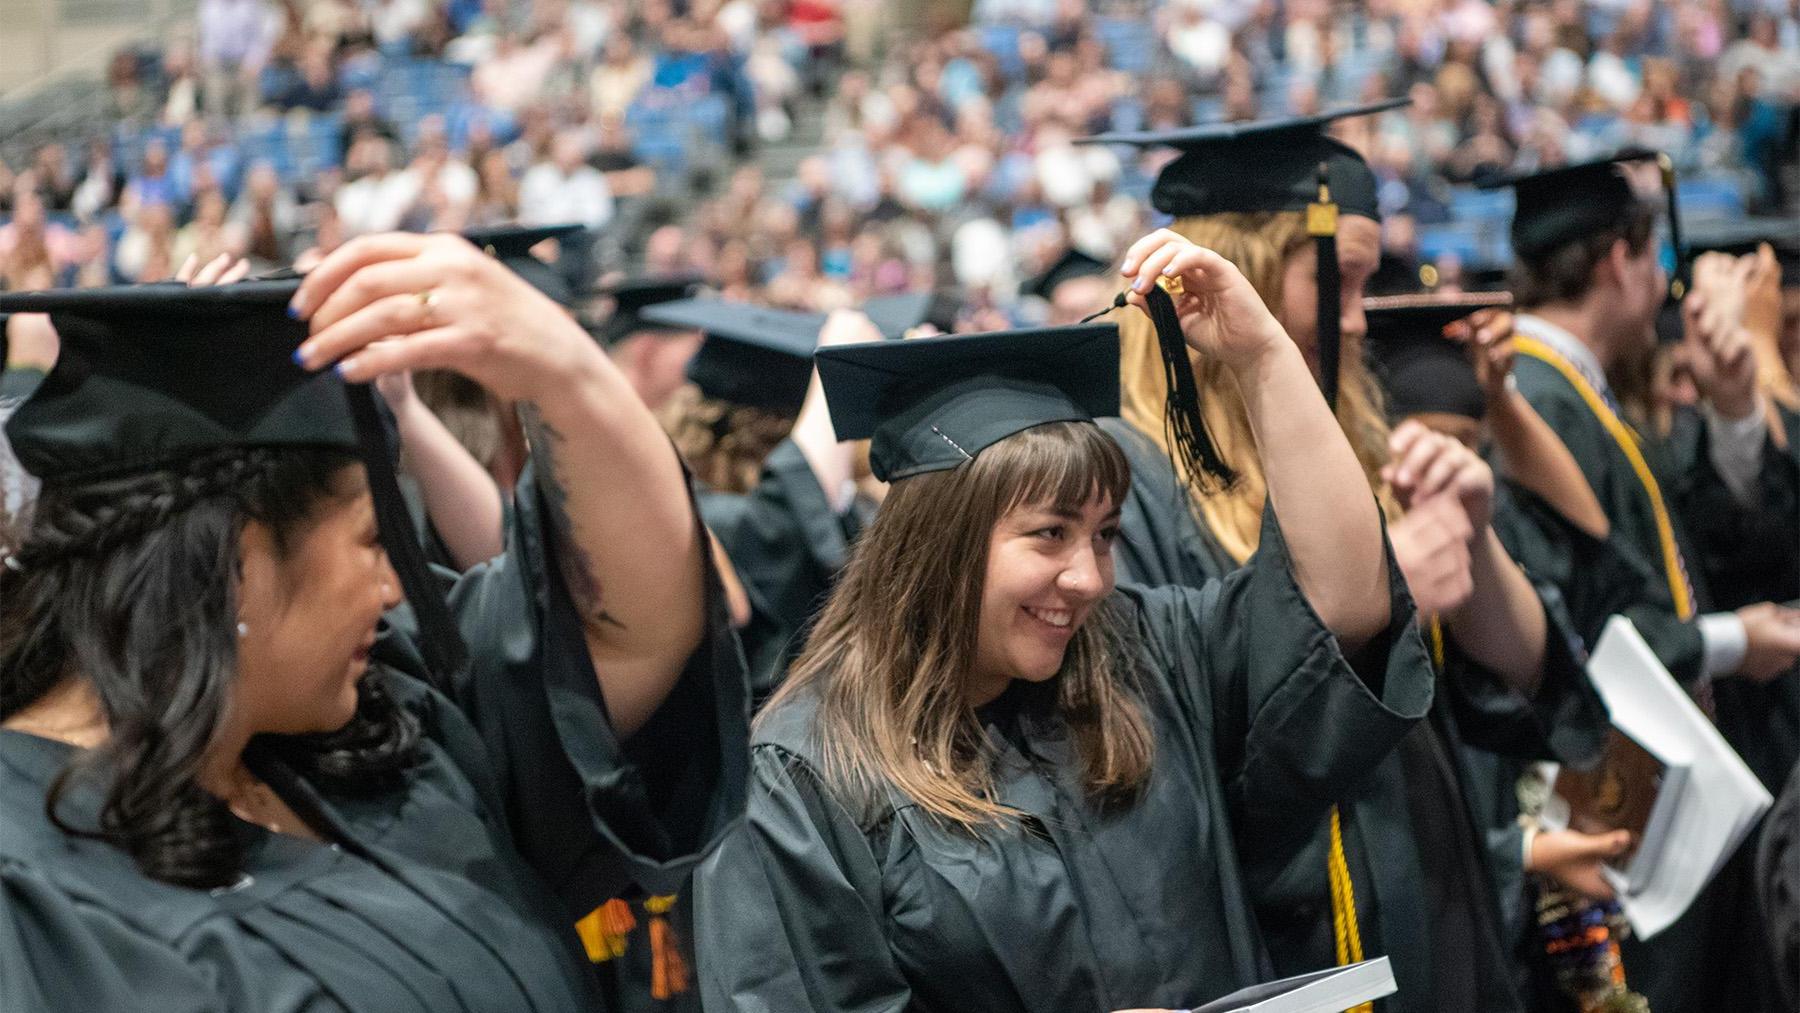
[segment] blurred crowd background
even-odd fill
[[[1022,282],[1072,246],[1108,261],[1155,220],[1144,200],[1162,155],[1073,143],[1091,133],[1295,114],[1353,102],[1408,95],[1410,108],[1347,124],[1381,178],[1386,252],[1404,264],[1433,264],[1446,283],[1506,262],[1510,191],[1478,192],[1469,181],[1485,169],[1547,166],[1642,143],[1673,155],[1688,214],[1800,214],[1800,0],[1376,0],[977,0],[973,3],[787,0],[201,0],[192,22],[172,38],[117,50],[80,117],[39,94],[0,116],[0,287],[15,289],[166,279],[187,256],[245,255],[259,268],[307,262],[359,232],[450,229],[509,221],[587,224],[594,245],[564,259],[582,273],[698,271],[729,296],[824,310],[880,294],[954,284],[977,306],[1007,314]]]

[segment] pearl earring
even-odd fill
[[[247,624],[243,622],[238,622],[236,625],[236,633],[239,638],[243,638],[247,636],[249,632],[249,628]]]

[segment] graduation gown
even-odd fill
[[[735,568],[751,604],[750,622],[739,632],[750,667],[754,699],[759,703],[772,693],[803,644],[804,634],[848,558],[849,549],[862,528],[862,515],[854,508],[841,514],[834,510],[799,447],[789,439],[778,444],[765,461],[757,486],[745,495],[706,491],[699,497],[702,516]]]
[[[1623,450],[1575,386],[1554,365],[1522,354],[1513,366],[1517,388],[1567,445],[1610,521],[1612,532],[1601,553],[1590,540],[1553,520],[1515,530],[1520,553],[1561,588],[1571,603],[1578,632],[1592,646],[1611,613],[1628,617],[1677,682],[1690,687],[1703,676],[1704,646],[1696,621],[1677,614],[1649,493]],[[1655,1011],[1724,1007],[1747,1010],[1771,1009],[1767,960],[1750,924],[1739,915],[1748,901],[1750,843],[1731,860],[1683,916],[1653,940],[1626,939],[1621,949],[1629,987],[1645,996]],[[1703,422],[1696,415],[1671,445],[1639,444],[1662,493],[1698,612],[1709,609],[1705,541],[1694,543],[1679,493],[1712,486],[1706,497],[1711,509],[1736,513],[1739,509],[1711,468]],[[1727,677],[1711,683],[1717,723],[1723,736],[1767,779],[1777,767],[1783,721],[1792,676],[1766,687]],[[1718,537],[1740,521],[1715,517],[1703,520],[1702,528]]]
[[[1604,708],[1582,670],[1575,640],[1554,591],[1539,584],[1549,628],[1544,675],[1537,695],[1528,701],[1446,643],[1439,695],[1429,717],[1394,750],[1376,757],[1364,777],[1343,786],[1329,801],[1339,804],[1342,839],[1364,956],[1389,955],[1400,991],[1377,1005],[1388,1010],[1427,1013],[1445,1009],[1506,1011],[1524,1009],[1507,934],[1505,910],[1516,907],[1512,885],[1522,882],[1522,852],[1507,854],[1487,838],[1492,821],[1485,810],[1496,789],[1475,780],[1496,775],[1491,766],[1471,771],[1463,760],[1473,749],[1524,761],[1551,759],[1585,765],[1598,756],[1608,726]],[[1239,853],[1261,928],[1280,975],[1299,974],[1338,962],[1330,878],[1331,836],[1330,818],[1315,811],[1274,809],[1240,831]],[[1188,506],[1188,495],[1164,452],[1127,422],[1103,422],[1128,453],[1133,487],[1122,510],[1120,543],[1128,548],[1114,554],[1120,580],[1147,581],[1223,576],[1238,567]]]
[[[760,719],[752,749],[753,785],[748,819],[696,873],[702,990],[708,1011],[1056,1011],[1190,1006],[1270,976],[1234,855],[1232,821],[1248,808],[1322,812],[1328,800],[1389,749],[1430,706],[1431,676],[1408,596],[1397,578],[1389,588],[1394,625],[1351,666],[1294,584],[1279,533],[1269,520],[1259,561],[1227,579],[1198,588],[1120,589],[1107,603],[1121,622],[1123,663],[1135,669],[1157,753],[1139,800],[1103,811],[1087,801],[1072,744],[1049,704],[1054,687],[1019,683],[977,714],[996,758],[996,801],[1023,811],[1023,819],[972,835],[943,827],[892,787],[869,811],[852,811],[822,776],[814,690],[787,698]]]
[[[449,599],[472,653],[467,676],[440,690],[428,686],[403,614],[385,628],[372,655],[371,672],[423,725],[420,756],[392,791],[352,797],[312,784],[270,752],[257,755],[258,773],[298,811],[316,816],[331,845],[239,826],[248,846],[243,876],[235,887],[209,891],[175,886],[145,878],[121,849],[57,831],[44,815],[47,786],[76,752],[68,745],[18,732],[0,731],[0,1008],[9,1011],[446,1011],[561,1011],[602,1009],[590,967],[572,928],[575,919],[635,882],[652,891],[678,878],[738,819],[743,801],[747,724],[743,672],[711,574],[707,634],[663,707],[626,743],[612,732],[576,616],[546,551],[536,503],[516,515],[506,553],[459,578]],[[61,813],[78,825],[92,825],[101,799],[97,786],[83,783],[67,796]]]

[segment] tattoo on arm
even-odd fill
[[[519,406],[519,416],[526,433],[532,457],[536,462],[535,482],[546,504],[552,545],[568,591],[584,623],[590,626],[608,626],[624,630],[624,624],[606,610],[601,586],[591,558],[579,544],[574,534],[574,522],[567,508],[568,494],[561,481],[559,455],[565,439],[542,416],[534,404],[523,402]]]

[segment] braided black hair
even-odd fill
[[[194,888],[230,885],[241,873],[243,840],[224,803],[200,787],[197,779],[235,683],[238,536],[248,519],[268,525],[278,553],[289,553],[318,505],[334,496],[354,456],[334,449],[241,449],[203,455],[163,468],[74,485],[45,487],[13,556],[0,569],[0,720],[26,708],[72,676],[86,679],[98,697],[109,732],[106,743],[79,758],[55,780],[45,804],[51,821],[68,833],[108,840],[131,854],[145,876]],[[391,782],[415,754],[419,726],[381,690],[380,680],[364,678],[356,715],[345,728],[323,736],[260,736],[251,748],[273,751],[300,770],[341,790],[373,789]],[[105,793],[96,826],[71,827],[57,811],[69,785],[89,780]]]

